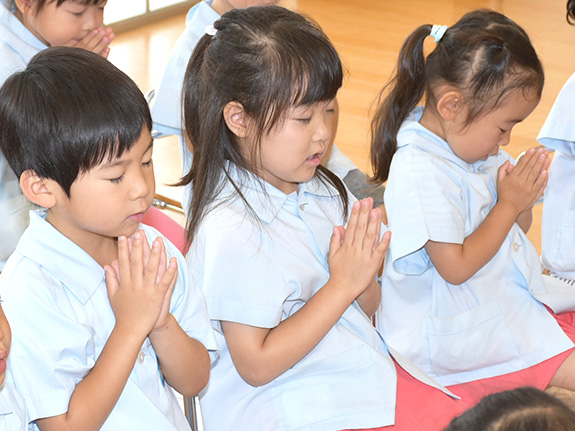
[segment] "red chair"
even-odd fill
[[[177,222],[162,211],[152,205],[145,215],[141,223],[154,227],[159,231],[168,239],[183,253],[187,252],[186,243],[186,236],[185,229]]]

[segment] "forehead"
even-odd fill
[[[277,5],[279,2],[279,0],[230,0],[229,3],[235,8],[246,8],[254,6],[258,6]]]
[[[530,88],[528,89],[518,89],[510,93],[494,111],[493,113],[501,117],[505,121],[517,123],[523,121],[535,108],[538,105],[540,98],[536,89]]]

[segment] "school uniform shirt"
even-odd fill
[[[165,134],[179,134],[183,128],[182,111],[182,87],[187,66],[192,53],[198,41],[205,33],[205,27],[212,24],[221,17],[211,6],[213,0],[205,0],[199,2],[190,9],[186,17],[186,27],[177,40],[173,48],[160,85],[156,90],[155,96],[152,108],[152,114],[155,129]]]
[[[242,191],[253,212],[249,212],[228,181],[216,199],[215,206],[202,223],[186,259],[191,267],[194,282],[203,288],[220,349],[220,356],[213,365],[208,386],[199,396],[206,431],[227,430],[327,430],[378,427],[394,423],[396,372],[384,342],[358,304],[354,302],[315,348],[299,362],[273,381],[260,387],[253,387],[242,379],[235,368],[222,332],[221,321],[229,321],[262,328],[274,328],[301,308],[329,280],[328,251],[333,226],[343,224],[339,198],[335,190],[316,179],[299,185],[299,191],[288,195],[249,174],[240,175],[232,166],[230,173]]]
[[[24,399],[22,397],[15,389],[11,383],[6,379],[4,383],[0,388],[0,430],[5,431],[26,431],[29,429]]]
[[[30,420],[64,414],[75,387],[90,371],[95,364],[116,322],[108,298],[104,269],[83,250],[45,221],[44,212],[30,212],[31,222],[0,276],[0,289],[5,313],[11,325],[13,338],[8,373],[13,379],[15,386],[26,400]],[[101,429],[112,431],[137,429],[155,431],[189,430],[189,426],[171,387],[161,378],[157,358],[150,340],[146,338],[130,376],[118,401]],[[171,298],[170,311],[189,336],[200,341],[208,350],[216,350],[216,344],[201,291],[191,284],[187,267],[182,255],[169,241],[164,239],[168,257],[178,257],[178,279]],[[150,242],[161,234],[151,227],[140,225]]]
[[[573,280],[575,276],[575,103],[575,73],[566,83],[559,94],[538,136],[538,140],[542,145],[555,150],[549,174],[549,180],[545,191],[542,218],[542,259],[544,266],[557,276]]]
[[[456,156],[445,141],[419,124],[423,110],[420,106],[409,116],[398,133],[398,149],[393,158],[385,194],[385,202],[392,238],[382,277],[382,297],[378,326],[389,345],[403,354],[440,383],[447,386],[505,374],[531,367],[574,346],[540,300],[557,312],[575,309],[575,290],[563,289],[558,280],[542,277],[540,264],[536,250],[518,225],[514,224],[497,254],[471,278],[460,285],[451,285],[440,276],[424,248],[428,241],[462,244],[465,238],[477,229],[497,201],[496,179],[498,167],[511,157],[502,151],[486,160],[470,164]]]
[[[20,191],[19,180],[9,166],[3,154],[0,151],[0,239],[0,270],[1,272],[6,260],[13,251],[20,237],[28,223],[28,213],[30,206]],[[31,58],[37,53],[47,47],[28,30],[16,17],[10,7],[10,0],[0,0],[0,87],[7,78],[15,72],[24,69]]]

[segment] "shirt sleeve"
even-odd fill
[[[540,143],[545,146],[562,152],[571,156],[575,156],[575,105],[573,101],[575,97],[575,74],[573,74],[565,84],[557,97],[547,118],[537,138]]]
[[[281,321],[283,304],[297,286],[290,286],[281,273],[273,270],[281,260],[281,256],[275,254],[270,233],[267,225],[259,226],[254,216],[240,210],[235,213],[233,209],[220,207],[209,213],[199,230],[197,237],[187,256],[194,280],[200,285],[206,297],[210,318],[214,320],[229,321],[260,327],[270,328],[276,326]]]
[[[464,189],[458,178],[457,169],[450,166],[452,162],[417,149],[406,148],[396,152],[391,166],[390,175],[385,194],[385,202],[389,220],[389,226],[393,234],[390,251],[394,267],[400,273],[417,275],[422,273],[431,266],[431,262],[423,246],[430,240],[441,242],[462,244],[465,236],[465,224],[467,217]]]
[[[75,311],[65,294],[61,283],[34,263],[24,258],[11,270],[12,280],[3,280],[2,287],[3,307],[12,329],[12,344],[8,370],[11,374],[16,387],[26,401],[30,420],[64,414],[68,409],[69,401],[76,385],[94,367],[96,354],[95,335],[89,326],[81,324],[74,319]]]
[[[156,237],[161,236],[164,240],[168,259],[174,256],[177,258],[178,268],[178,278],[171,297],[170,311],[182,328],[190,337],[199,341],[210,351],[213,360],[214,358],[213,352],[218,351],[218,346],[213,331],[207,309],[205,298],[200,288],[192,281],[189,268],[183,256],[177,248],[157,230],[148,226],[142,225],[151,244]]]

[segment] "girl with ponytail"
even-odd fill
[[[575,359],[573,355],[575,290],[566,289],[559,280],[542,275],[538,253],[525,234],[531,223],[533,205],[542,195],[547,182],[550,161],[546,149],[531,149],[516,163],[502,148],[510,142],[511,129],[531,113],[540,100],[544,79],[541,63],[525,31],[510,19],[494,11],[478,10],[466,14],[453,27],[424,25],[416,29],[406,40],[401,50],[395,76],[384,89],[382,100],[373,122],[372,158],[375,178],[387,184],[384,200],[393,237],[382,278],[382,298],[378,324],[389,346],[405,355],[429,375],[467,402],[476,401],[488,393],[528,385],[544,389],[548,384],[575,389]],[[424,55],[424,41],[431,35],[436,43],[430,55]]]

